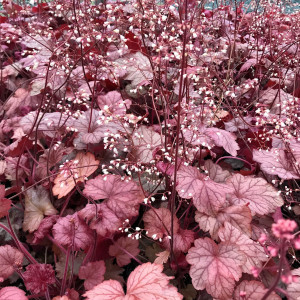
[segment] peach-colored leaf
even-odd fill
[[[180,197],[188,199],[192,198],[195,206],[200,212],[204,212],[208,214],[212,214],[223,206],[226,200],[226,194],[233,193],[233,188],[227,185],[215,182],[203,174],[201,174],[197,168],[189,166],[182,165],[179,169],[177,175],[177,184],[176,189]]]
[[[106,269],[104,261],[97,261],[93,262],[90,262],[85,265],[80,267],[78,275],[80,279],[85,280],[84,282],[84,286],[86,290],[90,290],[91,289],[95,286],[99,284],[104,280],[104,276]]]
[[[48,192],[41,186],[37,186],[37,188],[32,188],[26,191],[25,196],[25,206],[23,226],[23,230],[26,231],[32,232],[38,229],[44,217],[44,216],[48,216],[57,214],[57,211],[52,204]]]
[[[265,180],[262,178],[257,178],[250,176],[244,176],[240,174],[236,174],[227,180],[227,184],[233,188],[234,188],[234,193],[231,194],[231,202],[236,205],[249,204],[249,208],[251,209],[252,215],[258,214],[263,215],[268,214],[274,212],[276,208],[283,205],[283,200],[276,189]]]
[[[251,270],[252,266],[260,268],[262,266],[262,262],[264,262],[268,259],[263,247],[258,243],[254,241],[234,227],[230,223],[226,222],[223,227],[219,232],[220,239],[224,242],[230,242],[237,245],[239,249],[242,254],[246,259],[242,266],[242,272],[252,274]]]
[[[264,285],[261,282],[253,280],[250,281],[244,280],[237,286],[234,292],[234,300],[258,300],[263,298],[268,289],[266,289]],[[279,300],[282,298],[273,292],[267,299],[270,300]]]
[[[109,247],[109,255],[116,258],[117,264],[121,267],[126,265],[130,263],[132,257],[128,254],[130,254],[135,257],[140,253],[139,247],[138,249],[139,244],[138,240],[129,238],[127,237],[120,237],[117,241],[113,242],[115,243]]]
[[[124,178],[118,175],[99,175],[93,179],[89,180],[86,184],[83,193],[88,196],[95,200],[106,199],[105,203],[107,204],[108,208],[112,210],[117,216],[117,217],[125,219],[134,216],[138,214],[139,204],[143,202],[144,197],[141,189],[134,181],[129,178]]]
[[[25,294],[25,292],[17,287],[11,286],[7,287],[5,287],[0,290],[0,300],[28,300],[28,298]]]
[[[102,236],[106,236],[119,230],[122,225],[122,222],[115,214],[107,205],[106,203],[101,203],[99,204],[87,204],[83,209],[78,212],[79,217],[87,221],[91,229],[95,229],[97,233]]]
[[[145,263],[137,267],[130,275],[127,282],[127,294],[136,298],[136,300],[149,300],[153,299],[160,300],[168,300],[172,299],[175,300],[179,300],[183,298],[177,291],[177,288],[169,284],[169,280],[174,277],[169,277],[162,273],[163,269],[162,265],[153,264],[149,263]]]
[[[219,229],[223,226],[226,221],[230,223],[235,227],[239,229],[240,231],[245,233],[246,235],[251,236],[251,224],[252,218],[250,209],[246,206],[239,206],[236,205],[223,208],[214,214],[210,215],[203,213],[197,211],[195,215],[195,220],[199,223],[199,227],[204,231],[208,231],[214,240],[218,240],[218,235]]]
[[[13,274],[15,270],[15,268],[19,268],[22,264],[24,256],[20,251],[10,245],[0,246],[0,282],[4,280]]]
[[[90,300],[126,300],[124,292],[122,286],[118,281],[114,280],[107,280],[96,286],[92,289],[84,294],[83,296],[88,297],[85,299]]]
[[[57,222],[53,227],[53,235],[55,240],[59,243],[64,246],[70,247],[72,246],[75,251],[79,251],[81,249],[85,249],[92,244],[93,240],[92,230],[87,226],[83,220],[79,218],[77,213],[59,218]]]
[[[65,163],[63,168],[61,168],[60,174],[56,177],[54,181],[53,194],[58,196],[60,198],[68,194],[75,186],[77,182],[84,182],[87,178],[89,176],[97,170],[99,162],[92,153],[79,152],[74,159],[69,162]]]
[[[194,288],[202,291],[204,289],[215,298],[227,299],[231,297],[235,286],[235,281],[239,280],[242,274],[241,265],[244,263],[245,259],[242,254],[234,244],[226,243],[221,242],[218,246],[214,241],[209,238],[200,239],[195,240],[195,247],[191,247],[186,257],[187,262],[191,265],[190,274]]]
[[[146,212],[143,217],[144,225],[146,232],[147,230],[147,235],[151,238],[155,239],[153,240],[161,239],[166,236],[169,236],[171,231],[171,214],[170,210],[166,208],[162,208],[156,209],[157,208],[152,208],[152,209]],[[179,222],[176,216],[174,216],[173,227],[173,232],[175,233],[178,231],[179,227]]]
[[[137,267],[129,276],[127,283],[127,295],[125,295],[121,285],[118,281],[112,280],[105,281],[84,294],[87,300],[130,300],[128,299],[137,300],[182,300],[183,296],[177,292],[177,288],[169,284],[169,280],[173,278],[166,276],[163,272],[163,266],[158,264],[145,263]]]
[[[170,254],[171,253],[167,250],[160,252],[156,254],[157,258],[154,261],[154,263],[158,264],[162,264],[162,265],[168,261]]]

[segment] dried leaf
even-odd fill
[[[51,203],[49,195],[47,191],[41,186],[37,186],[37,188],[31,188],[25,192],[25,206],[23,226],[23,230],[26,231],[32,232],[38,229],[44,217],[44,216],[48,216],[57,214],[58,212]]]
[[[214,164],[211,160],[206,160],[204,164],[205,168],[208,172],[209,178],[218,183],[225,183],[227,178],[229,178],[231,175],[230,171],[224,170],[218,164]]]

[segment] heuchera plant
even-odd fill
[[[300,299],[299,231],[300,219],[300,71],[300,13],[285,14],[283,1],[271,2],[263,0],[259,3],[218,5],[206,10],[209,1],[181,0],[142,0],[93,2],[74,0],[56,0],[46,3],[31,1],[36,6],[19,5],[10,0],[4,0],[0,18],[0,90],[0,300],[50,299],[59,300],[178,300],[182,299],[253,300]]]

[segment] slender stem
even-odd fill
[[[8,215],[6,216],[8,224],[10,229],[9,229],[4,225],[0,223],[0,227],[2,228],[11,235],[18,248],[25,256],[31,263],[36,264],[38,263],[26,249],[23,245],[18,239],[16,235],[13,230],[10,220],[9,216]]]
[[[63,277],[62,282],[60,293],[61,297],[64,294],[65,290],[66,283],[67,279],[68,268],[69,264],[69,260],[71,249],[71,247],[69,247],[67,251],[66,258],[64,273]]]
[[[283,264],[285,255],[285,251],[286,241],[287,240],[283,239],[281,244],[280,251],[280,258],[277,276],[272,286],[270,287],[261,300],[266,300],[276,288],[278,283],[279,282],[281,277]]]

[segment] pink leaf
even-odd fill
[[[288,285],[287,289],[288,295],[289,296],[288,299],[291,300],[299,300],[300,294],[300,268],[296,269],[291,271],[292,275],[296,277],[296,282],[294,282]]]
[[[85,280],[84,282],[84,286],[86,290],[90,290],[91,289],[95,286],[99,284],[104,280],[104,276],[106,269],[104,261],[97,261],[93,262],[90,262],[85,265],[80,267],[78,275],[80,279]]]
[[[251,281],[244,280],[237,286],[234,292],[234,300],[255,300],[262,299],[265,294],[267,290],[263,284],[261,282],[253,280]],[[267,299],[270,300],[280,300],[281,298],[273,292]]]
[[[37,130],[38,132],[42,132],[43,134],[52,138],[57,135],[60,129],[72,125],[74,119],[65,115],[60,113],[62,112],[44,113],[30,112],[20,120],[20,126],[23,130],[25,134],[29,134],[34,124],[33,131]],[[35,122],[37,118],[38,122]],[[36,127],[38,123],[38,128]]]
[[[226,222],[224,228],[220,229],[219,234],[220,237],[223,242],[230,242],[234,244],[238,245],[240,251],[246,258],[246,262],[244,262],[242,266],[242,271],[246,273],[252,274],[251,270],[252,266],[260,268],[263,262],[267,261],[268,258],[262,246],[258,243],[252,240],[247,236],[231,225],[230,223]]]
[[[212,215],[208,215],[200,212],[196,212],[195,219],[199,224],[200,228],[205,231],[209,231],[210,234],[213,239],[218,240],[218,235],[219,231],[223,226],[226,221],[230,223],[237,228],[242,232],[249,236],[251,235],[251,225],[252,218],[250,209],[246,206],[237,206],[233,205],[235,206],[230,206],[223,208],[214,214]]]
[[[205,134],[211,138],[214,142],[216,146],[223,147],[227,152],[233,156],[237,156],[237,150],[239,150],[240,149],[236,141],[236,137],[234,134],[224,130],[220,129],[213,127],[215,128],[208,128],[205,130]]]
[[[53,215],[43,219],[38,228],[36,232],[34,232],[34,236],[33,243],[36,244],[48,234],[49,234],[54,224],[55,224],[59,217],[58,215]]]
[[[55,273],[51,264],[31,264],[26,267],[26,271],[23,274],[24,281],[25,283],[26,289],[31,291],[33,293],[37,294],[46,292],[48,285],[51,285],[55,283]]]
[[[133,154],[134,158],[144,163],[149,163],[152,159],[153,161],[153,153],[155,149],[162,146],[163,140],[163,139],[160,134],[159,134],[153,130],[153,128],[142,125],[138,128],[138,129],[134,131],[132,139],[133,143],[132,156]]]
[[[87,297],[87,300],[126,300],[124,292],[122,286],[118,281],[114,280],[108,280],[96,286],[91,290],[85,293],[83,296]]]
[[[257,64],[258,62],[259,61],[255,58],[250,58],[252,59],[248,59],[242,66],[239,71],[240,73],[246,71],[251,67]]]
[[[137,215],[138,213],[139,204],[143,202],[144,197],[142,192],[140,188],[134,181],[127,178],[123,178],[118,175],[99,175],[93,179],[89,180],[86,184],[83,193],[88,196],[95,200],[106,199],[105,203],[107,204],[108,208],[112,210],[117,216],[117,217],[125,219]]]
[[[123,100],[122,96],[121,95],[118,91],[112,91],[104,95],[98,96],[97,100],[99,107],[103,110],[105,114],[116,116],[124,116],[126,113],[126,109],[130,109],[129,108],[131,104],[131,101],[127,99],[128,100]]]
[[[74,141],[74,146],[78,149],[85,149],[84,145],[89,144],[93,144],[98,143],[106,136],[120,132],[124,132],[124,128],[121,125],[121,123],[114,122],[107,118],[101,118],[99,110],[93,109],[91,113],[90,109],[83,114],[75,121],[73,125],[78,132],[78,137]]]
[[[11,207],[11,203],[12,203],[10,199],[2,198],[0,198],[0,218],[1,218],[7,215],[9,211],[9,210]]]
[[[194,240],[195,247],[191,247],[186,257],[187,262],[191,265],[190,274],[194,288],[200,290],[206,289],[209,294],[216,298],[226,299],[231,297],[234,289],[235,281],[239,280],[242,274],[241,266],[245,260],[244,256],[240,252],[235,245],[221,242],[218,246],[214,241],[208,238]]]
[[[86,207],[78,212],[79,217],[89,222],[90,229],[95,229],[97,233],[101,236],[106,236],[117,231],[122,226],[122,222],[115,214],[111,209],[110,210],[105,202],[100,204],[87,204]],[[97,211],[97,216],[96,214]]]
[[[15,92],[12,97],[9,97],[2,109],[7,112],[5,113],[6,117],[10,117],[14,115],[18,115],[19,111],[19,108],[22,106],[30,105],[34,106],[37,102],[36,101],[34,102],[32,101],[30,96],[29,95],[29,91],[23,88],[18,88]]]
[[[60,174],[56,177],[54,181],[53,194],[58,196],[60,198],[68,194],[75,186],[79,182],[84,182],[87,178],[89,176],[97,170],[99,163],[95,158],[94,154],[88,153],[79,152],[76,156],[74,160],[67,162],[61,170]]]
[[[268,150],[253,150],[253,160],[259,163],[261,170],[271,175],[277,175],[283,179],[299,179],[299,175],[296,171],[294,166],[292,164],[287,158],[284,150],[278,149],[274,149]]]
[[[12,286],[8,287],[5,287],[0,290],[0,300],[28,300],[28,297],[26,297],[25,292],[22,290],[16,287]]]
[[[185,166],[182,165],[179,169],[177,175],[177,185],[176,189],[180,197],[184,198],[189,199],[193,198],[193,202],[195,206],[200,212],[204,212],[208,214],[212,214],[223,206],[226,200],[226,193],[232,193],[233,191],[232,187],[224,184],[217,183],[213,181],[203,174],[200,173],[195,167]]]
[[[132,80],[131,84],[135,87],[145,82],[147,82],[153,79],[153,73],[149,59],[144,55],[140,52],[135,52],[137,53],[127,55],[124,57],[116,60],[115,62],[119,64],[123,67],[125,64],[127,73],[125,77],[123,78],[126,80]]]
[[[0,282],[6,279],[14,273],[15,269],[19,268],[22,264],[24,256],[20,251],[15,248],[14,248],[9,245],[5,245],[0,247]]]
[[[53,235],[55,240],[59,243],[64,246],[70,247],[72,246],[75,251],[79,251],[81,249],[85,249],[92,244],[93,240],[92,230],[87,226],[83,220],[79,218],[77,213],[59,218],[57,222],[53,227]]]
[[[0,199],[4,198],[5,196],[5,186],[4,185],[0,185]]]
[[[249,204],[249,208],[251,209],[252,215],[258,214],[263,215],[271,213],[284,204],[282,199],[278,192],[275,188],[262,178],[257,178],[250,176],[244,176],[240,174],[236,174],[226,181],[228,185],[234,188],[234,193],[231,194],[231,202],[236,205]]]
[[[105,281],[83,295],[87,297],[87,300],[125,300],[129,299],[140,300],[182,300],[183,296],[177,292],[177,289],[173,286],[169,284],[169,280],[174,277],[169,277],[162,273],[163,269],[163,266],[158,264],[145,263],[137,267],[129,276],[127,283],[127,295],[124,294],[121,284],[114,280]]]
[[[116,258],[117,264],[121,267],[126,265],[129,264],[132,258],[129,254],[130,254],[134,257],[135,257],[140,253],[138,240],[129,238],[127,237],[120,237],[117,241],[113,242],[115,243],[109,247],[109,255]]]
[[[186,253],[191,246],[191,245],[194,241],[194,237],[195,235],[193,231],[191,230],[185,230],[180,228],[177,233],[176,232],[173,236],[173,251],[176,253],[183,252]],[[163,243],[164,247],[170,251],[170,239],[167,237],[165,237],[163,241]]]
[[[153,208],[145,213],[143,217],[143,219],[146,232],[147,230],[147,235],[155,240],[160,239],[161,239],[166,236],[170,235],[171,229],[171,213],[169,209],[165,208],[161,208],[157,209]],[[178,220],[176,216],[174,216],[173,230],[175,234],[177,232],[179,228],[179,224]]]

